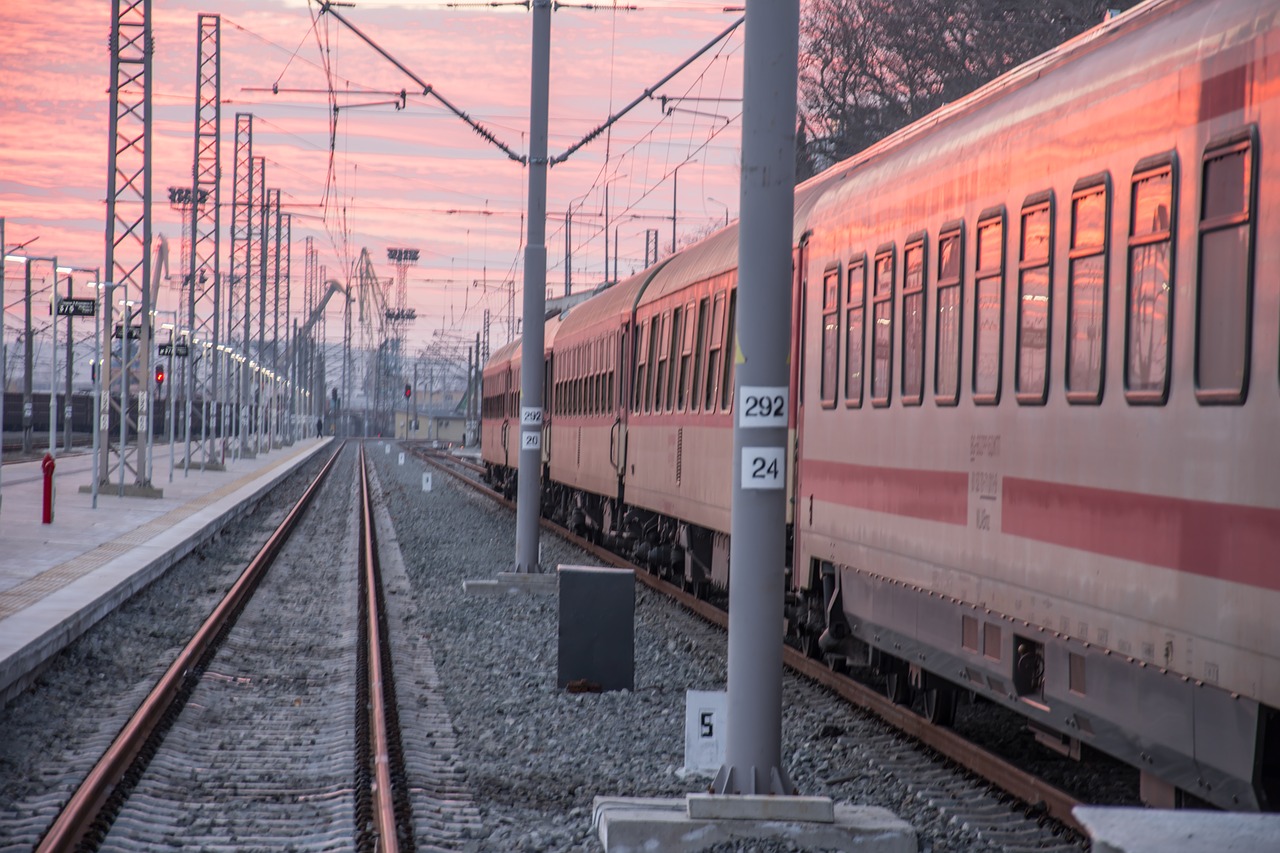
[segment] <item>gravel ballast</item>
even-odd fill
[[[726,635],[641,584],[635,590],[635,691],[574,694],[556,688],[558,607],[556,596],[464,594],[463,580],[490,579],[510,567],[515,552],[513,515],[437,471],[431,492],[422,491],[423,465],[407,454],[402,466],[395,447],[386,455],[378,445],[372,454],[417,604],[406,627],[428,637],[462,752],[460,759],[483,823],[476,850],[600,850],[591,822],[591,803],[595,796],[677,797],[707,789],[709,778],[683,772],[685,691],[726,689]],[[917,828],[921,851],[1023,849],[1023,845],[993,844],[968,823],[954,821],[933,791],[951,780],[980,791],[981,787],[829,693],[789,673],[783,677],[783,762],[800,792],[889,809]],[[1080,850],[1079,843],[1044,832],[995,794],[980,794],[1015,827],[1038,835],[1027,849]],[[598,564],[598,560],[544,530],[541,537],[543,567]],[[903,777],[888,767],[889,757],[929,767],[927,783]],[[762,843],[721,849],[792,850],[786,843]]]

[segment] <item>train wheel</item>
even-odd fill
[[[909,681],[909,668],[907,662],[883,654],[880,667],[885,679],[885,695],[892,703],[900,705],[908,705],[911,700],[911,689]]]
[[[801,629],[799,636],[800,648],[803,653],[807,658],[815,660],[822,660],[822,654],[818,641],[818,635],[810,631]]]
[[[949,727],[954,725],[960,692],[950,687],[937,687],[923,691],[925,717],[934,725]]]

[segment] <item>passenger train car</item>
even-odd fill
[[[927,715],[946,723],[961,695],[975,695],[1021,712],[1043,742],[1070,755],[1096,747],[1141,770],[1144,800],[1159,805],[1206,803],[1229,809],[1280,809],[1280,344],[1280,178],[1266,150],[1280,139],[1280,6],[1260,0],[1166,0],[1144,4],[1011,72],[797,188],[795,234],[794,314],[788,631],[811,655],[875,664],[898,701],[920,695]],[[727,583],[736,229],[732,226],[568,312],[548,356],[547,511],[695,588]],[[498,382],[516,354],[499,352],[485,373],[487,404],[506,392]],[[486,405],[485,441],[503,428]]]

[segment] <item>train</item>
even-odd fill
[[[961,700],[976,698],[1015,710],[1042,743],[1071,757],[1095,748],[1137,768],[1145,803],[1271,812],[1280,808],[1280,179],[1267,145],[1280,143],[1280,8],[1269,0],[1150,0],[1041,55],[796,187],[793,237],[792,316],[788,466],[787,640],[832,665],[875,666],[889,696],[947,725]],[[700,594],[728,585],[737,227],[734,223],[546,321],[542,512]],[[483,369],[482,456],[490,482],[514,494],[521,358],[517,341],[495,352]]]

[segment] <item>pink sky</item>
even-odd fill
[[[411,96],[404,111],[385,106],[340,110],[330,210],[322,210],[329,150],[328,108],[323,94],[251,92],[247,88],[325,89],[313,20],[317,7],[303,2],[224,2],[212,4],[154,0],[153,233],[168,238],[176,276],[181,218],[167,205],[167,187],[191,181],[196,15],[212,9],[222,15],[223,269],[227,269],[235,114],[255,114],[254,153],[267,157],[267,186],[280,189],[285,211],[293,214],[294,308],[300,308],[303,239],[313,236],[330,278],[368,247],[381,277],[395,276],[385,250],[395,245],[421,249],[420,262],[409,274],[410,303],[420,314],[408,337],[413,352],[439,332],[472,338],[490,308],[494,347],[505,341],[508,291],[502,283],[514,279],[518,307],[527,173],[432,100]],[[34,255],[56,255],[62,264],[97,268],[103,264],[108,150],[110,4],[104,0],[9,4],[0,37],[0,206],[8,246],[28,242]],[[680,163],[678,229],[682,239],[738,213],[739,102],[683,101],[684,110],[665,117],[657,101],[645,102],[614,127],[606,165],[604,136],[549,172],[548,287],[558,296],[564,287],[563,211],[574,202],[574,290],[600,282],[604,264],[601,210],[604,175],[614,175],[610,205],[619,234],[621,275],[642,266],[645,228],[656,228],[665,255],[671,242],[672,170]],[[736,19],[719,1],[655,2],[631,13],[564,9],[553,14],[550,152],[556,156],[663,76]],[[340,8],[344,16],[510,147],[527,151],[530,15],[522,9],[445,8],[441,3],[403,2]],[[414,83],[327,15],[318,24],[342,92],[338,104],[386,100],[359,89],[414,90]],[[739,98],[741,91],[741,30],[660,90],[668,96]],[[7,328],[20,321],[21,266],[6,269]],[[176,289],[162,288],[160,308],[177,307]]]

